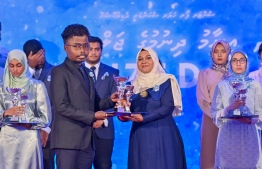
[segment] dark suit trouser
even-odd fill
[[[95,145],[95,151],[94,164],[94,169],[111,169],[112,167],[112,163],[111,158],[113,150],[114,140],[115,139],[100,139],[95,135],[94,139]]]
[[[56,157],[56,161],[57,169],[91,169],[92,167],[92,163],[94,155],[94,152],[91,145],[89,145],[87,149],[83,150],[69,149],[54,149],[55,151]]]
[[[42,147],[43,151],[44,165],[44,169],[53,169],[55,168],[54,161],[54,154],[53,150],[50,149],[50,140],[49,138],[46,144],[46,147]]]

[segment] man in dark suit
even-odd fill
[[[62,36],[64,43],[64,49],[67,54],[65,61],[61,64],[53,68],[51,73],[52,77],[51,86],[51,98],[54,108],[54,118],[51,135],[51,148],[55,150],[56,158],[56,163],[59,169],[71,169],[75,168],[82,169],[91,169],[94,154],[93,133],[93,123],[97,120],[105,120],[107,117],[107,113],[98,110],[104,110],[114,106],[113,102],[117,102],[117,93],[112,94],[109,98],[103,99],[101,100],[95,89],[93,80],[89,71],[81,62],[84,62],[89,52],[89,45],[88,36],[90,35],[88,30],[85,26],[78,24],[73,24],[66,27],[63,32]]]
[[[95,87],[100,97],[103,98],[109,97],[111,94],[117,91],[116,83],[113,78],[113,75],[119,76],[119,70],[104,64],[100,62],[101,57],[103,48],[103,43],[101,39],[93,36],[89,36],[90,49],[88,57],[86,59],[85,66],[90,69],[94,73],[95,77]],[[94,128],[95,133],[94,137],[95,145],[95,155],[93,164],[95,169],[111,169],[112,165],[111,156],[112,156],[114,141],[114,129],[113,118],[103,120],[99,120],[94,123]],[[106,110],[109,111],[111,110]]]
[[[26,55],[28,60],[29,70],[33,78],[40,80],[44,83],[46,88],[48,92],[49,98],[50,96],[50,91],[51,75],[51,71],[53,67],[54,66],[50,64],[46,61],[45,56],[45,50],[44,50],[42,45],[39,41],[35,39],[31,39],[26,42],[23,46],[23,51],[24,51]],[[53,169],[55,168],[54,163],[54,154],[50,148],[50,139],[49,134],[51,130],[50,128],[45,128],[40,131],[43,150],[44,166],[45,169]],[[51,128],[51,123],[50,126]]]
[[[0,43],[0,75],[1,75],[0,79],[1,81],[3,75],[6,59],[9,52],[9,50],[2,46],[1,45]],[[1,34],[2,28],[1,21],[0,23],[0,42],[1,40]]]

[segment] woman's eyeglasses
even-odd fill
[[[232,58],[231,63],[236,64],[239,62],[241,64],[242,64],[246,63],[246,59],[242,58],[241,59],[237,60],[239,59],[233,59]]]

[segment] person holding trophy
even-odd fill
[[[219,129],[215,157],[215,164],[214,168],[262,168],[261,143],[258,130],[261,130],[262,124],[262,96],[260,83],[248,77],[248,58],[246,54],[239,50],[237,50],[232,52],[229,58],[229,77],[219,82],[215,89],[211,107],[211,113],[214,122]]]
[[[128,169],[158,169],[162,168],[167,169],[173,169],[174,167],[178,169],[187,169],[183,141],[178,128],[174,120],[173,115],[179,115],[182,110],[181,92],[176,79],[172,74],[166,74],[159,62],[158,56],[154,50],[150,48],[143,48],[138,53],[136,59],[137,66],[129,80],[134,87],[133,91],[135,95],[131,96],[130,115],[120,116],[118,118],[123,121],[131,120],[133,122],[130,134],[128,157]]]
[[[15,49],[9,52],[6,62],[5,67],[3,80],[3,84],[0,84],[0,124],[1,128],[0,137],[0,168],[31,169],[36,169],[34,168],[42,169],[43,167],[42,149],[40,135],[40,129],[48,126],[51,121],[51,107],[46,88],[42,82],[37,80],[32,79],[28,69],[27,59],[25,54],[23,51]]]

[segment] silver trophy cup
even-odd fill
[[[20,98],[20,102],[21,106],[25,107],[23,108],[25,109],[26,108],[28,96],[26,95],[21,95]],[[29,121],[26,119],[25,110],[24,112],[20,118],[20,122],[25,122],[25,123]]]
[[[6,90],[12,97],[12,102],[13,106],[18,106],[20,102],[21,106],[25,106],[24,107],[26,106],[26,101],[28,97],[25,95],[21,95],[21,89],[19,88],[8,88],[7,86]],[[7,122],[11,122],[12,124],[12,122],[23,123],[28,122],[25,115],[25,111],[22,115],[18,116],[13,115],[13,116],[6,117],[5,121]]]
[[[18,106],[19,98],[20,100],[21,89],[19,88],[8,88],[7,86],[6,90],[12,97],[12,102],[13,106]],[[6,117],[7,119],[7,121],[14,122],[19,122],[19,117],[14,115],[12,116]]]
[[[245,101],[246,99],[246,95],[247,89],[246,89],[244,84],[238,81],[233,81],[232,83],[231,81],[231,86],[232,86],[234,91],[235,99],[240,100],[241,100]],[[233,115],[239,116],[243,116],[247,115],[247,113],[246,106],[242,106],[244,107],[240,110],[239,108],[234,110],[233,113]]]
[[[126,85],[126,90],[127,92],[125,94],[126,98],[126,102],[127,102],[125,107],[125,111],[127,112],[131,112],[130,109],[130,100],[131,96],[135,93],[133,93],[134,86],[132,85]]]

